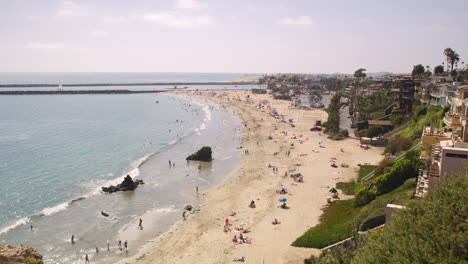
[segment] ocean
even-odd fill
[[[145,242],[166,231],[177,221],[182,219],[183,208],[189,204],[196,207],[203,203],[202,195],[196,193],[197,186],[201,192],[219,184],[238,164],[240,159],[236,148],[240,139],[241,121],[231,111],[208,102],[172,94],[132,94],[128,95],[54,95],[0,96],[0,244],[30,245],[43,254],[46,263],[78,263],[83,261],[85,254],[89,254],[96,263],[113,263],[128,256],[117,249],[117,240],[128,241],[131,255],[136,253]],[[90,76],[94,76],[92,82],[188,81],[216,81],[238,78],[244,75],[200,74],[136,74],[130,73],[114,74],[0,74],[1,83],[27,83],[38,82],[38,78],[66,83],[88,81]],[[137,179],[141,179],[146,183],[133,192],[101,193],[101,187],[119,183],[127,173]],[[186,162],[185,158],[203,146],[210,146],[213,150],[214,162],[202,164],[200,171],[197,162]],[[143,231],[137,228],[139,219],[143,220]],[[72,234],[76,241],[75,245],[70,242]],[[106,212],[110,217],[101,216],[101,211]],[[168,160],[175,165],[169,167]],[[106,251],[109,240],[110,251]],[[96,253],[97,246],[101,253]]]

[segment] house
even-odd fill
[[[442,183],[447,177],[450,177],[455,174],[467,173],[466,165],[468,161],[468,144],[463,142],[454,142],[450,139],[445,141],[440,141],[437,145],[433,145],[431,151],[431,163],[428,170],[420,170],[417,182],[415,197],[419,199],[423,197],[438,184]]]
[[[407,77],[403,78],[394,80],[393,85],[393,90],[397,92],[397,99],[396,97],[397,104],[397,108],[404,114],[411,114],[414,100],[416,81],[411,78],[413,77]]]
[[[453,98],[457,96],[458,88],[455,86],[448,83],[435,84],[431,83],[429,86],[430,88],[429,99],[428,103],[432,105],[438,105],[442,107],[446,107],[447,106],[451,103],[452,99]]]
[[[466,121],[468,114],[468,85],[464,85],[459,87],[458,88],[457,96],[452,98],[451,102],[450,109],[445,115],[443,120],[446,125],[453,130],[455,135],[461,138],[461,141],[468,142],[468,124]]]

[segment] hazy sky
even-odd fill
[[[0,71],[53,72],[115,72],[251,72],[350,73],[362,66],[372,72],[381,71],[410,72],[413,65],[420,64],[434,66],[444,61],[443,50],[447,47],[453,48],[468,64],[468,0],[453,1],[379,0],[360,1],[348,0],[337,1],[329,0],[251,0],[92,0],[56,1],[52,0],[0,0]]]

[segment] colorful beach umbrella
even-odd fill
[[[296,171],[296,169],[295,168],[291,168],[290,171]]]
[[[277,201],[281,202],[285,202],[288,200],[285,198],[281,198]]]
[[[338,192],[335,188],[332,188],[328,191],[332,193],[337,193]]]
[[[284,184],[279,184],[276,186],[278,186],[282,187],[283,185]]]

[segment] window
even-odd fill
[[[446,153],[446,157],[460,158],[467,159],[468,157],[468,155],[464,154],[448,153]]]

